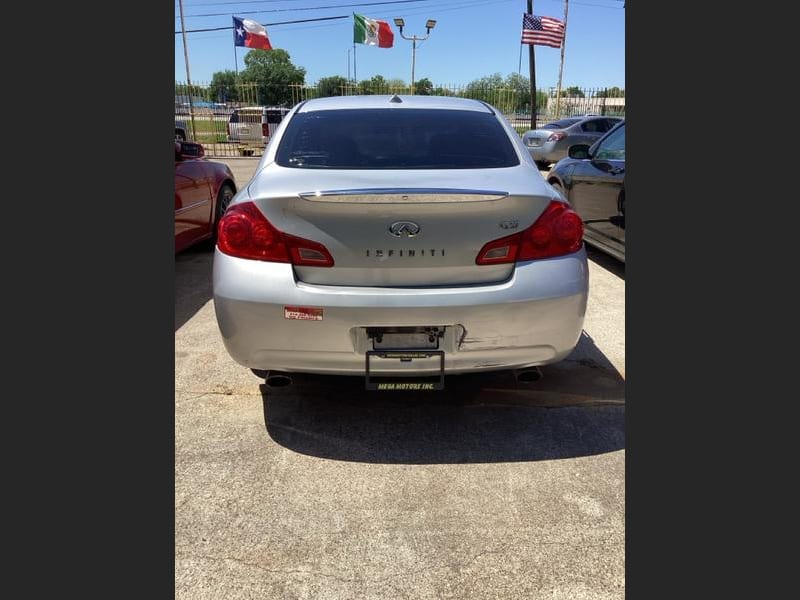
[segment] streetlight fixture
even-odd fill
[[[417,41],[424,41],[430,36],[431,30],[436,26],[436,20],[430,19],[427,20],[425,25],[427,33],[423,38],[415,35],[408,37],[402,32],[405,25],[403,18],[394,18],[395,25],[399,28],[400,36],[404,39],[412,41],[412,60],[411,83],[411,95],[414,95],[415,73],[415,63],[416,45]]]

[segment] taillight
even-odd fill
[[[558,132],[550,135],[547,139],[548,143],[550,141],[558,141],[566,137],[567,134],[563,132]]]
[[[579,215],[562,202],[552,201],[532,226],[522,233],[522,242],[520,252],[517,260],[527,260],[559,256],[575,252],[581,248],[584,230],[582,220]]]
[[[289,263],[300,266],[332,267],[335,261],[323,244],[281,232],[273,226],[252,202],[246,202],[229,207],[219,221],[217,243],[219,251],[234,257],[272,262]]]
[[[512,263],[516,261],[521,239],[521,233],[519,233],[489,242],[480,251],[476,259],[476,264],[481,265]]]
[[[582,247],[583,223],[580,217],[564,203],[552,201],[532,226],[520,233],[494,240],[484,245],[476,258],[476,265],[486,265],[510,263],[521,261],[554,257],[577,252]]]
[[[268,125],[267,123],[262,123],[262,136],[267,137],[268,137],[269,134]]]

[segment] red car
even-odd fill
[[[214,237],[217,223],[235,194],[236,190],[233,174],[227,165],[205,159],[203,146],[193,142],[175,141],[175,253],[179,252],[194,244]]]

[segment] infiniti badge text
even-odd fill
[[[445,254],[445,248],[440,249],[366,249],[366,257],[383,258],[394,257],[394,256],[407,258],[424,257],[443,257]]]

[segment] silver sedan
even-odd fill
[[[588,273],[581,219],[542,178],[520,138],[493,107],[475,100],[427,96],[355,96],[317,99],[300,103],[287,115],[271,139],[252,180],[239,191],[220,222],[213,271],[214,306],[222,338],[232,358],[264,378],[287,372],[363,375],[369,389],[440,389],[445,374],[529,368],[562,360],[574,349],[582,330],[588,291]],[[430,376],[427,381],[411,381],[417,376]]]
[[[569,147],[578,144],[591,145],[623,119],[618,117],[585,116],[566,118],[552,122],[538,129],[526,131],[522,136],[523,142],[531,156],[538,166],[543,169],[567,156]]]

